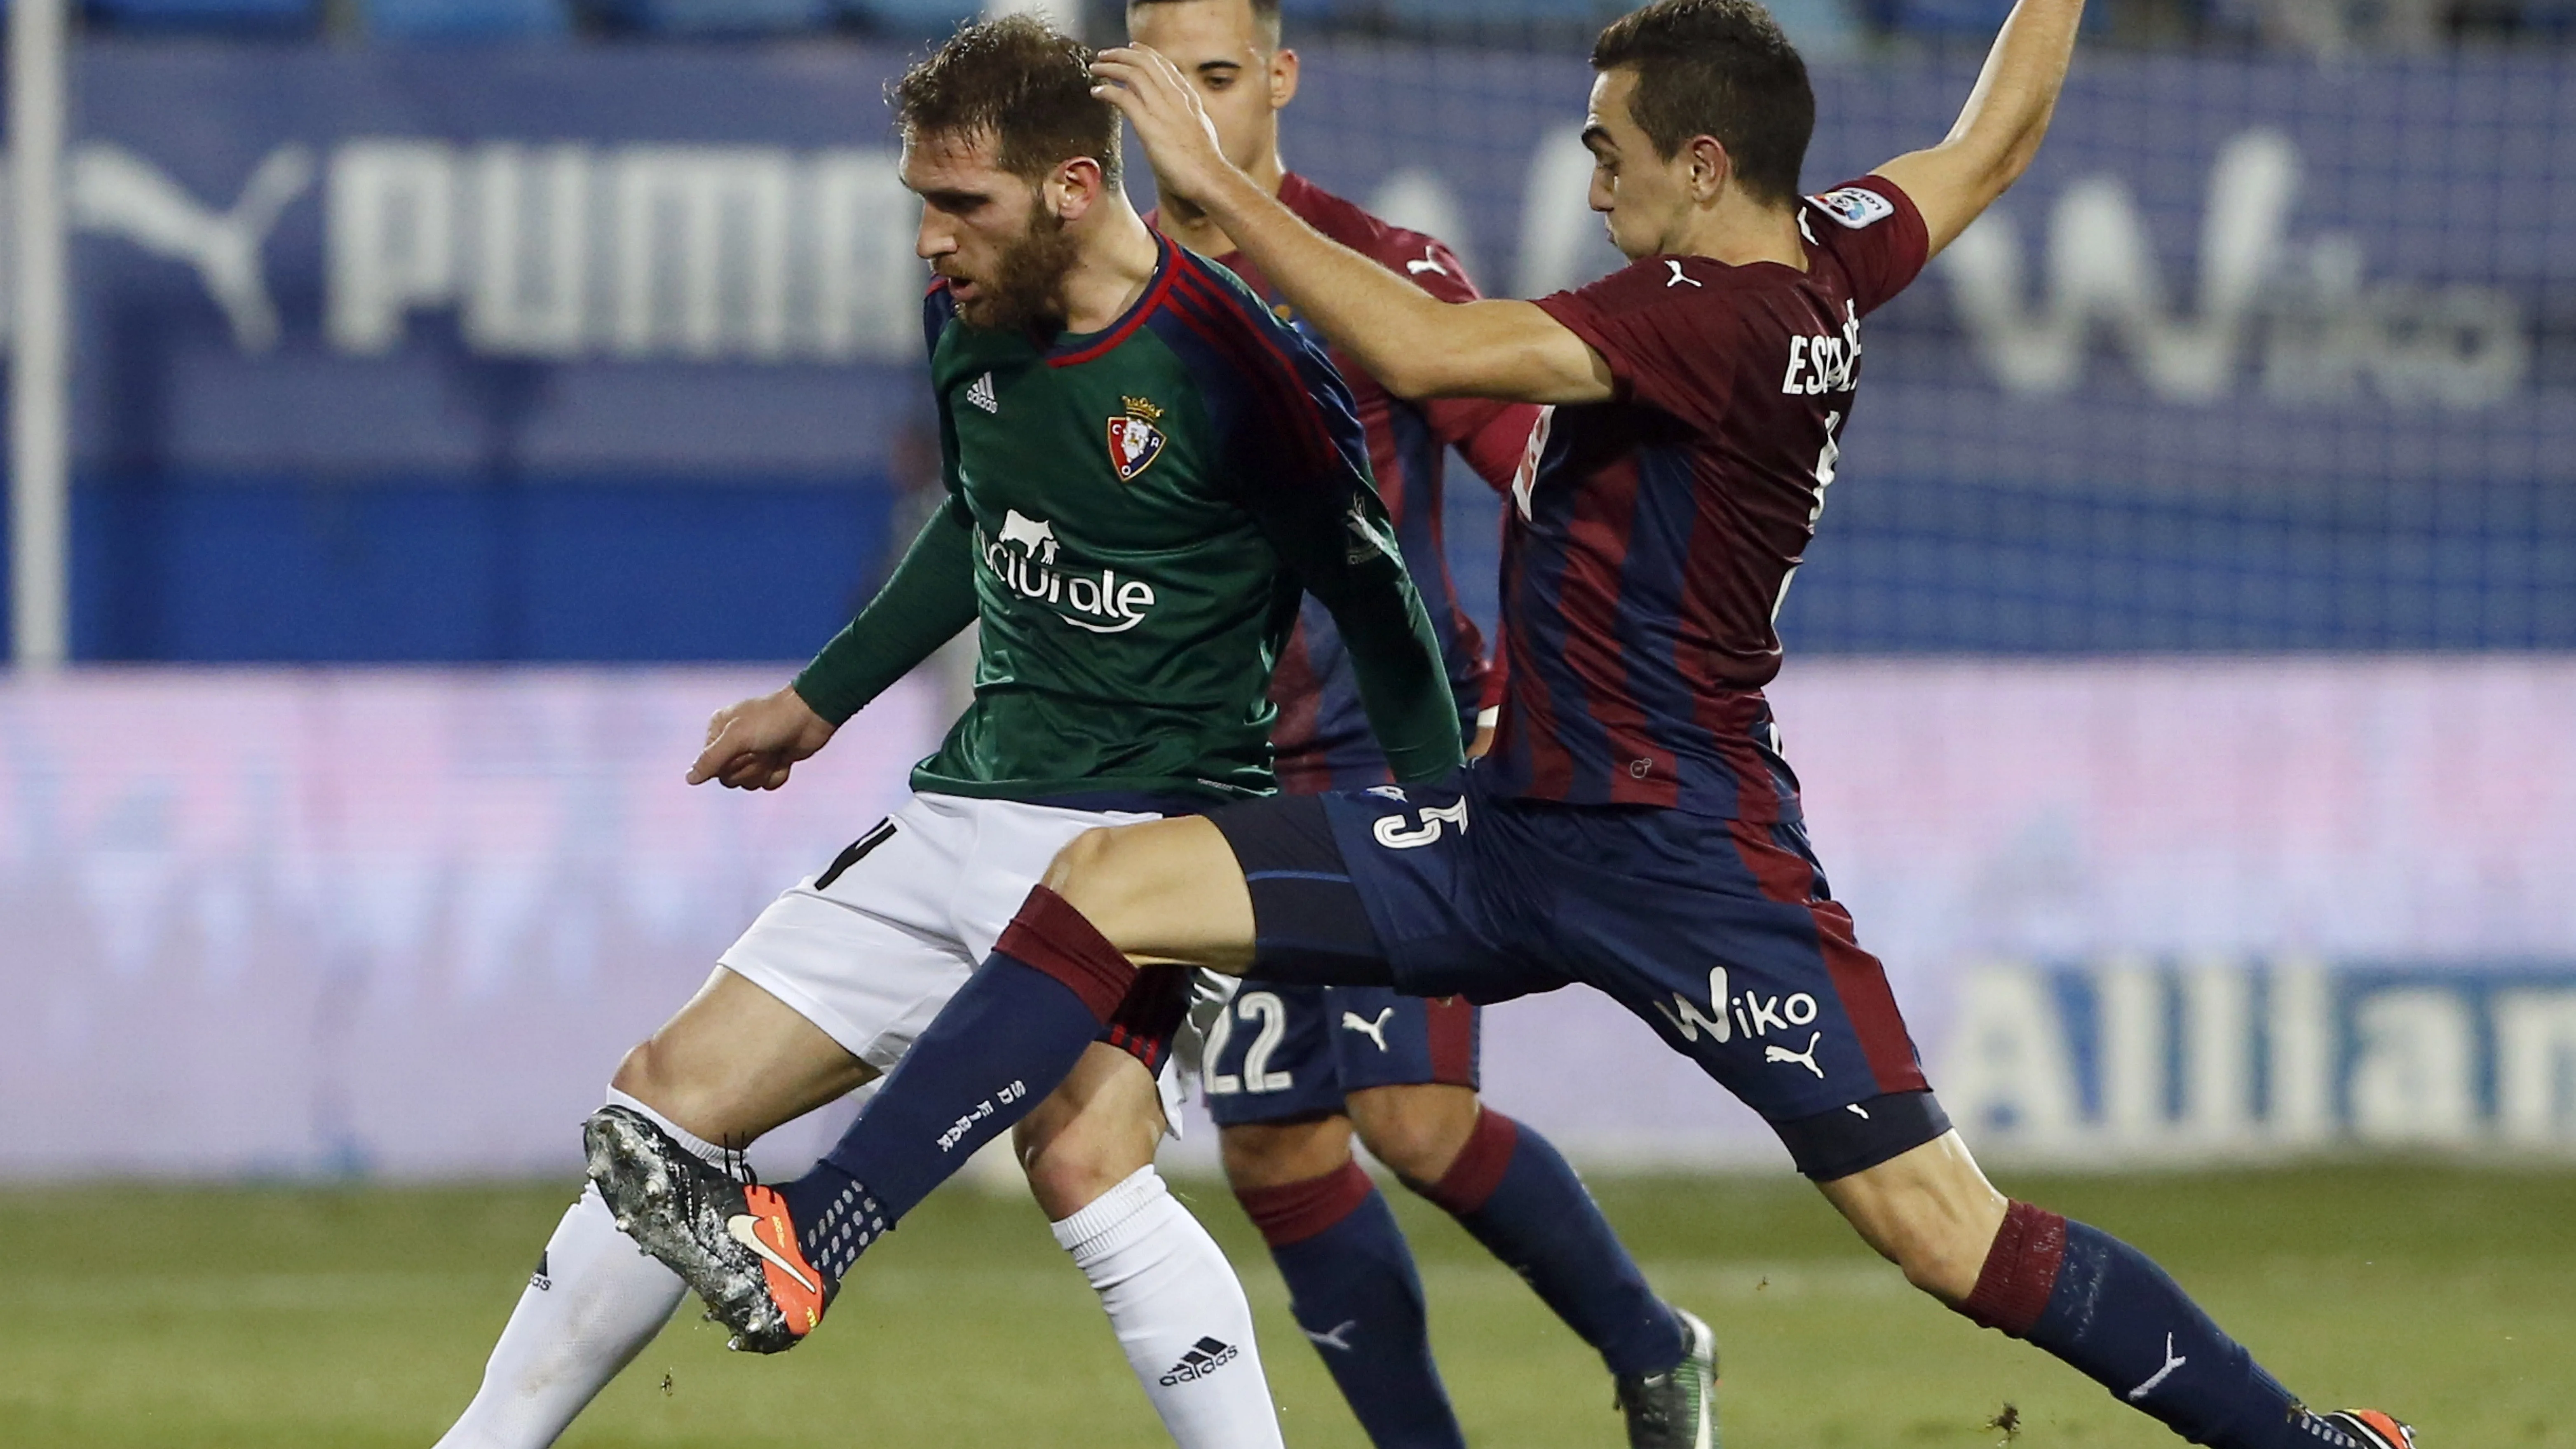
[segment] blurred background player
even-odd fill
[[[1351,631],[1354,684],[1403,779],[1440,778],[1460,761],[1460,727],[1431,631],[1378,511],[1350,398],[1324,358],[1230,281],[1148,230],[1120,191],[1115,114],[1089,92],[1089,50],[1023,17],[964,29],[895,88],[907,183],[924,202],[918,248],[939,275],[924,304],[948,495],[875,600],[785,689],[720,711],[690,780],[774,790],[845,721],[967,626],[981,622],[982,658],[975,701],[913,777],[914,799],[762,913],[699,995],[618,1068],[607,1110],[655,1128],[732,1183],[736,1240],[807,1297],[803,1322],[750,1348],[790,1347],[824,1305],[821,1287],[793,1262],[794,1243],[757,1237],[766,1190],[737,1181],[729,1153],[887,1071],[983,955],[1050,856],[1082,830],[1260,795],[1270,790],[1268,670],[1304,585]],[[1034,1194],[1100,1298],[1140,1384],[1184,1449],[1239,1449],[1281,1442],[1244,1295],[1224,1256],[1151,1165],[1174,1103],[1157,1093],[1188,999],[1188,972],[1161,973],[1051,1100],[1026,1117],[1017,1144]],[[547,1444],[667,1320],[681,1280],[639,1250],[595,1192],[586,1192],[559,1226],[448,1446]]]
[[[2018,0],[1949,135],[1813,198],[1797,190],[1815,107],[1802,60],[1753,0],[1656,0],[1601,32],[1584,139],[1596,161],[1590,200],[1631,265],[1594,284],[1536,301],[1439,305],[1311,229],[1223,158],[1187,79],[1150,49],[1106,52],[1096,67],[1146,144],[1165,192],[1197,201],[1325,333],[1406,396],[1470,393],[1548,403],[1531,464],[1515,482],[1503,588],[1513,670],[1495,745],[1456,789],[1275,797],[1188,819],[1093,832],[1060,856],[988,961],[815,1173],[782,1189],[809,1233],[850,1201],[891,1221],[940,1176],[941,1132],[995,1075],[1042,1085],[1061,1074],[1139,979],[1136,960],[1504,998],[1580,982],[1610,994],[1771,1124],[1799,1167],[1866,1240],[1948,1308],[2045,1350],[2191,1441],[2227,1449],[2409,1449],[2412,1432],[2380,1411],[2310,1412],[2135,1247],[1995,1190],[1934,1098],[1884,974],[1825,885],[1762,688],[1780,669],[1773,611],[1812,536],[1857,389],[1861,318],[1894,296],[2024,172],[2045,134],[2073,52],[2082,0]],[[654,1143],[655,1170],[700,1175],[695,1160]],[[645,1203],[632,1169],[602,1184],[613,1201]]]
[[[1457,1218],[1605,1358],[1636,1444],[1693,1443],[1710,1407],[1683,1368],[1697,1329],[1658,1300],[1565,1159],[1539,1133],[1478,1101],[1479,1008],[1459,996],[1428,1000],[1380,988],[1300,985],[1249,980],[1210,1032],[1204,1078],[1230,1184],[1271,1248],[1297,1318],[1372,1440],[1383,1449],[1465,1443],[1431,1355],[1420,1277],[1391,1209],[1352,1155],[1353,1134],[1410,1188]],[[1130,38],[1170,57],[1199,93],[1227,158],[1311,224],[1446,302],[1474,301],[1480,295],[1452,250],[1439,239],[1388,224],[1283,167],[1277,116],[1297,93],[1300,57],[1283,46],[1278,0],[1141,0],[1126,9]],[[1482,640],[1454,593],[1443,543],[1443,466],[1452,446],[1491,487],[1507,492],[1538,414],[1535,406],[1482,399],[1403,400],[1337,354],[1366,430],[1373,472],[1412,575],[1443,643],[1448,673],[1469,729],[1487,690]],[[1331,615],[1310,600],[1272,681],[1278,777],[1285,792],[1362,788],[1394,781],[1364,717]],[[1167,198],[1149,220],[1179,243],[1222,261],[1291,321],[1294,313],[1203,211]]]

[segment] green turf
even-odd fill
[[[470,1394],[482,1358],[569,1192],[558,1184],[426,1191],[73,1189],[0,1193],[0,1444],[13,1448],[428,1446]],[[2408,1415],[2427,1431],[2426,1449],[2576,1445],[2576,1175],[2342,1168],[2186,1177],[2005,1180],[2004,1187],[2119,1232],[2158,1256],[2291,1385],[2321,1403],[2368,1401]],[[1147,1445],[1163,1441],[1079,1278],[1027,1203],[950,1189],[872,1256],[816,1341],[780,1360],[726,1354],[714,1329],[685,1318],[636,1363],[563,1442],[570,1446]],[[1605,1180],[1600,1198],[1664,1291],[1710,1318],[1724,1342],[1726,1434],[1733,1449],[1996,1444],[1990,1418],[2017,1405],[2023,1446],[2178,1444],[2055,1362],[1944,1313],[1859,1249],[1811,1191],[1791,1180]],[[1440,1358],[1472,1440],[1480,1446],[1611,1445],[1620,1441],[1602,1370],[1520,1285],[1447,1222],[1398,1193],[1429,1284]],[[1286,1313],[1279,1281],[1221,1188],[1186,1190],[1245,1271],[1290,1443],[1320,1449],[1363,1442]]]

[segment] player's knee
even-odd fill
[[[1982,1238],[1957,1220],[1926,1215],[1919,1218],[1901,1220],[1882,1229],[1877,1247],[1899,1267],[1911,1285],[1951,1305],[1963,1302],[1973,1293],[1991,1243],[1991,1233]]]
[[[1166,913],[1159,908],[1182,883],[1173,877],[1171,858],[1154,840],[1139,836],[1134,827],[1095,827],[1082,832],[1058,851],[1045,877],[1045,884],[1085,917],[1106,937],[1125,946],[1139,933],[1153,934],[1152,928]]]
[[[747,1123],[739,1095],[725,1082],[709,1077],[701,1061],[693,1071],[690,1058],[657,1037],[636,1045],[625,1055],[611,1080],[611,1088],[643,1103],[667,1121],[707,1141],[731,1148],[745,1147],[763,1129]]]
[[[1301,1122],[1240,1124],[1220,1130],[1220,1156],[1231,1188],[1239,1194],[1301,1183],[1338,1171],[1351,1160],[1350,1143],[1351,1129],[1348,1119],[1336,1116]]]
[[[1115,880],[1115,860],[1121,846],[1113,830],[1096,826],[1080,833],[1057,851],[1044,877],[1046,886],[1088,915],[1100,902],[1105,890]]]
[[[1137,893],[1126,843],[1115,829],[1095,827],[1082,832],[1058,851],[1045,877],[1045,884],[1111,940],[1118,940],[1127,922],[1128,906]]]
[[[1351,1093],[1348,1106],[1358,1135],[1373,1156],[1410,1183],[1435,1184],[1447,1175],[1474,1130],[1479,1107],[1475,1094],[1465,1089],[1430,1086],[1396,1086]]]
[[[610,1088],[639,1100],[668,1117],[679,1118],[684,1103],[674,1099],[684,1095],[664,1052],[658,1048],[655,1041],[649,1039],[634,1046],[622,1059],[611,1079]]]
[[[1865,1170],[1821,1184],[1826,1195],[1870,1245],[1897,1265],[1914,1285],[1954,1306],[1972,1295],[2010,1204],[1984,1177],[1954,1131]]]
[[[1160,1120],[1146,1121],[1141,1114],[1093,1112],[1050,1121],[1032,1120],[1031,1129],[1014,1139],[1032,1194],[1051,1221],[1060,1221],[1085,1208],[1144,1167],[1151,1166],[1162,1128]]]
[[[1063,1221],[1101,1197],[1134,1171],[1115,1172],[1105,1154],[1090,1154],[1067,1150],[1025,1154],[1022,1162],[1031,1193],[1050,1221]]]

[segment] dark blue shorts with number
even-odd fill
[[[1347,1093],[1371,1088],[1438,1083],[1472,1088],[1477,1085],[1478,1007],[1458,996],[1433,1000],[1402,995],[1387,987],[1298,985],[1255,978],[1246,980],[1208,1034],[1204,1085],[1211,1114],[1220,1126],[1302,1120],[1344,1113]]]
[[[1774,1126],[1804,1173],[1824,1181],[1872,1166],[1948,1130],[1878,961],[1855,943],[1849,914],[1833,899],[1798,823],[1756,824],[1645,807],[1576,806],[1483,795],[1472,771],[1460,783],[1264,799],[1212,812],[1244,871],[1256,911],[1256,977],[1301,984],[1368,983],[1423,997],[1458,995],[1483,1004],[1582,983],[1610,994]]]

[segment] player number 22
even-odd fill
[[[1269,1070],[1269,1061],[1283,1040],[1287,1024],[1287,1010],[1281,998],[1269,991],[1247,991],[1238,996],[1229,1011],[1220,1012],[1210,1026],[1204,1055],[1211,1066],[1206,1087],[1211,1096],[1248,1092],[1256,1094],[1288,1090],[1294,1083],[1291,1072]],[[1237,1018],[1248,1024],[1258,1018],[1261,1026],[1245,1053],[1241,1076],[1212,1069],[1223,1060]]]

